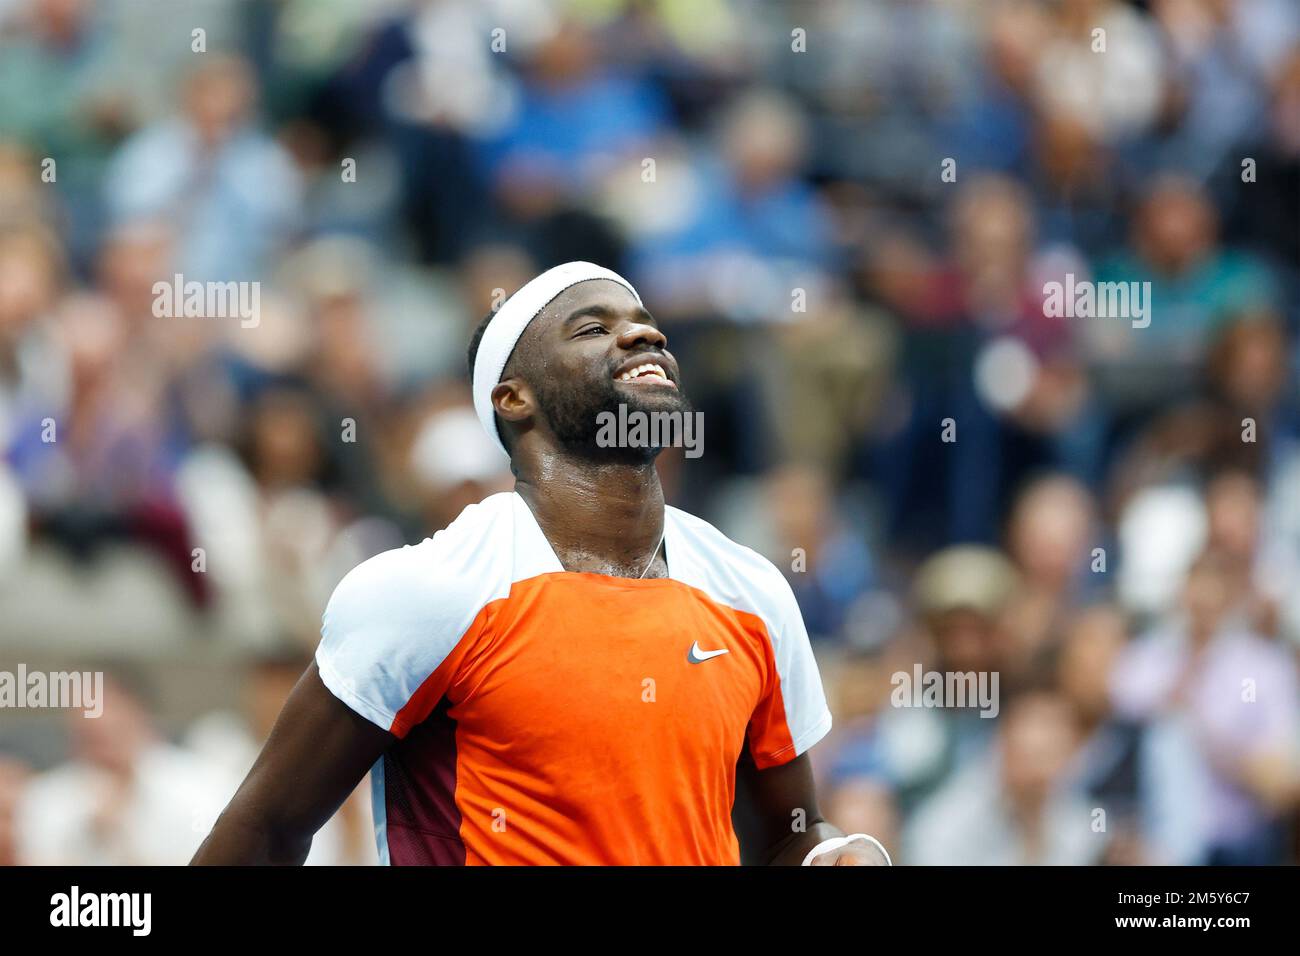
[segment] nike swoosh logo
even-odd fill
[[[718,656],[729,653],[729,648],[724,648],[707,651],[702,651],[698,645],[698,641],[694,641],[688,652],[687,657],[688,662],[694,664],[698,664]]]

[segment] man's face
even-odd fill
[[[602,462],[642,463],[654,460],[661,447],[600,447],[596,441],[601,411],[617,414],[620,403],[630,412],[691,412],[691,405],[681,389],[678,367],[652,317],[620,283],[601,279],[578,283],[556,297],[528,327],[516,347],[510,363],[513,378],[522,379],[521,394],[532,394],[538,416],[563,450]]]

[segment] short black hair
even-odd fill
[[[481,342],[488,325],[496,314],[494,310],[488,313],[477,325],[471,336],[467,351],[468,375],[472,387],[474,376],[476,359]]]

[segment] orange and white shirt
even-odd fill
[[[523,499],[509,491],[467,508],[449,527],[417,545],[385,552],[359,565],[338,585],[326,609],[316,660],[325,685],[355,711],[400,738],[372,770],[373,802],[381,862],[402,864],[737,864],[740,850],[731,822],[737,761],[746,745],[759,769],[790,762],[827,733],[832,722],[807,635],[790,586],[771,563],[694,516],[666,507],[664,549],[668,578],[640,580],[564,570]]]

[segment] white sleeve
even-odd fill
[[[446,689],[429,683],[472,625],[477,609],[468,604],[449,581],[447,569],[434,559],[437,549],[432,539],[419,544],[389,551],[371,558],[349,572],[333,592],[323,616],[322,635],[315,657],[322,681],[343,702],[375,724],[402,737],[415,720],[403,710],[419,696],[421,700]]]
[[[804,753],[831,729],[832,718],[826,701],[818,668],[798,605],[789,584],[774,566],[768,565],[771,570],[761,609],[772,643],[776,680],[754,711],[749,732],[751,752],[758,768],[782,764]]]

